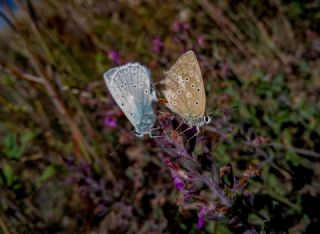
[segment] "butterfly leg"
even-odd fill
[[[167,136],[157,135],[152,135],[152,133],[149,133],[150,138],[162,138]]]
[[[160,135],[156,136],[158,135],[154,135],[153,136],[152,131],[159,130],[163,129],[159,127],[157,128],[152,128],[149,132],[149,134],[150,138],[154,138],[165,137],[167,136],[167,134],[165,131],[165,136]]]
[[[192,126],[187,128],[181,132],[179,133],[182,134],[188,131],[194,127]],[[198,129],[198,126],[197,127]]]
[[[200,131],[198,124],[196,127],[196,132],[193,136],[188,139],[188,142],[198,135]]]
[[[181,126],[183,122],[182,119],[179,124],[174,130],[175,131],[177,131]],[[185,131],[185,130],[184,129],[184,131]]]

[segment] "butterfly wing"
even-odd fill
[[[204,86],[199,64],[193,51],[188,51],[179,58],[176,63],[172,66],[170,70],[165,73],[166,77],[161,83],[160,90],[167,101],[167,107],[184,118],[203,118],[205,111],[206,99]]]
[[[134,126],[136,130],[147,132],[148,129],[141,128],[140,124],[144,119],[144,112],[151,109],[152,113],[155,115],[152,108],[152,97],[150,94],[151,84],[149,71],[143,66],[137,63],[130,63],[123,66],[111,69],[104,74],[104,78],[109,91],[114,99],[125,115]]]
[[[135,95],[137,109],[140,110],[135,113],[137,114],[136,118],[140,120],[135,126],[136,128],[136,132],[143,134],[149,132],[154,125],[156,118],[153,108],[153,102],[155,99],[151,82],[151,78],[150,71],[145,67],[137,63],[131,64],[129,66],[132,76],[133,85],[131,86]]]
[[[125,115],[134,126],[138,120],[137,119],[134,115],[134,111],[135,101],[132,91],[128,84],[129,82],[125,76],[124,77],[125,66],[121,66],[121,67],[112,68],[104,74],[104,79],[108,89],[113,98]]]

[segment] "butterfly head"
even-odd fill
[[[203,121],[205,124],[209,124],[211,122],[212,118],[209,116],[205,116],[203,117]]]
[[[142,127],[136,127],[135,131],[135,135],[139,138],[142,138],[144,135],[149,134],[150,136],[151,128],[152,130],[154,124],[151,125],[150,123],[149,125],[145,125]]]
[[[197,118],[199,119],[194,120],[195,125],[200,126],[198,127],[205,125],[205,124],[209,124],[211,122],[212,118],[210,116],[206,115],[201,118]]]
[[[206,115],[201,117],[196,117],[196,118],[192,116],[189,116],[184,119],[187,124],[193,126],[199,126],[199,127],[204,125],[205,124],[209,124],[211,122],[212,118],[211,119],[210,115]]]
[[[139,138],[142,138],[145,134],[146,133],[140,132],[135,131],[135,135]]]

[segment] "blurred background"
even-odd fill
[[[149,67],[156,82],[164,79],[163,71],[168,70],[180,55],[189,49],[194,51],[200,63],[207,95],[207,112],[231,109],[227,133],[223,141],[216,141],[217,134],[209,124],[203,132],[212,143],[211,153],[217,168],[232,165],[234,176],[238,178],[250,163],[261,165],[260,175],[248,181],[245,193],[251,194],[251,206],[242,217],[260,233],[318,233],[320,226],[319,214],[320,206],[320,59],[320,2],[275,0],[261,1],[218,1],[124,0],[114,1],[92,0],[30,0],[10,1],[2,0],[0,4],[0,211],[0,233],[232,233],[225,221],[210,221],[201,229],[197,229],[197,212],[180,210],[177,200],[179,193],[172,182],[170,172],[161,157],[161,149],[155,146],[154,139],[138,139],[130,133],[132,126],[113,101],[105,86],[102,75],[109,68],[129,62],[137,61]]]

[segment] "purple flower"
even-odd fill
[[[174,32],[185,32],[190,30],[190,27],[188,23],[182,22],[177,20],[177,21],[174,22],[172,28]]]
[[[205,207],[202,207],[199,213],[198,214],[198,219],[197,228],[200,229],[204,226],[205,222],[205,216],[207,211]]]
[[[115,128],[117,125],[117,123],[115,117],[109,115],[105,117],[103,121],[104,126],[111,128]]]
[[[104,216],[108,211],[108,209],[105,205],[101,204],[97,205],[97,206],[94,211],[95,214],[100,217]]]
[[[163,43],[160,37],[158,36],[154,38],[152,42],[152,51],[156,53],[160,53],[162,51],[163,47]]]
[[[199,36],[197,39],[197,43],[200,47],[204,47],[205,43],[205,40],[203,36]]]
[[[119,52],[118,52],[114,50],[110,50],[108,53],[108,57],[114,64],[118,65],[122,62],[120,60],[120,56]]]
[[[176,187],[179,191],[183,190],[185,186],[185,184],[182,179],[181,179],[177,176],[173,176],[173,181]]]
[[[230,70],[231,70],[229,65],[227,63],[223,63],[222,66],[222,72],[224,76],[227,76],[229,74]]]
[[[73,177],[67,177],[65,181],[66,184],[68,185],[72,185],[76,183],[77,181],[77,179]]]

